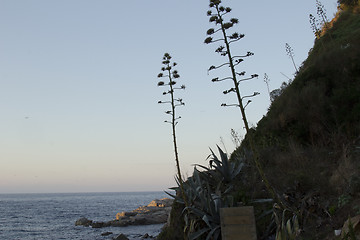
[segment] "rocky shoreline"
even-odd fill
[[[170,213],[173,200],[168,198],[161,199],[152,200],[148,205],[140,207],[132,211],[128,212],[121,212],[116,214],[115,219],[103,222],[101,221],[94,221],[83,217],[79,219],[75,222],[75,226],[82,226],[95,228],[114,227],[124,227],[132,225],[143,225],[162,224],[167,222]],[[128,239],[121,233],[116,239]],[[147,238],[151,236],[143,236]],[[122,235],[122,237],[120,238],[119,237]]]

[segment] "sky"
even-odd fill
[[[229,153],[236,149],[231,137],[231,129],[235,130],[242,138],[245,134],[239,109],[222,107],[221,103],[235,103],[235,96],[223,95],[223,91],[230,87],[229,83],[211,83],[213,77],[230,75],[228,69],[206,72],[210,66],[223,63],[225,59],[213,52],[220,44],[204,44],[207,29],[213,27],[207,16],[209,0],[134,0],[130,1],[112,0],[0,0],[0,193],[163,191],[175,185],[174,178],[176,171],[170,124],[165,124],[167,106],[156,103],[160,100],[168,100],[157,85],[163,53],[168,52],[178,64],[177,69],[180,75],[177,83],[186,85],[186,91],[176,92],[177,96],[182,98],[186,105],[176,110],[182,116],[177,127],[177,137],[181,166],[184,176],[191,176],[195,164],[207,165],[206,157],[218,145]],[[249,51],[255,53],[238,66],[238,72],[245,71],[249,75],[257,73],[260,77],[240,86],[243,95],[261,92],[246,109],[250,125],[254,126],[266,113],[270,103],[267,87],[264,81],[264,74],[269,75],[269,90],[279,88],[281,83],[294,76],[295,69],[285,50],[285,44],[289,43],[294,52],[294,60],[298,68],[306,58],[315,41],[309,22],[309,14],[316,15],[316,0],[233,1],[225,0],[222,4],[233,9],[229,16],[240,19],[232,30],[245,34],[245,38],[232,46],[233,53],[241,55]],[[329,19],[333,18],[337,5],[336,0],[322,0]]]

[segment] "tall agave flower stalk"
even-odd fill
[[[270,79],[268,75],[267,74],[266,72],[264,75],[264,82],[266,83],[269,96],[270,102],[272,102],[270,91],[269,86]]]
[[[323,4],[318,0],[316,0],[317,14],[321,19],[321,22],[323,26],[326,29],[324,30],[328,30],[329,29],[329,25],[328,22],[329,22],[326,15],[326,10]]]
[[[287,54],[291,59],[293,64],[296,71],[297,74],[298,72],[298,70],[294,61],[293,56],[294,58],[294,53],[292,48],[291,47],[287,42],[285,45],[286,52]]]
[[[320,21],[322,29],[322,33],[326,33],[330,28],[329,22],[326,14],[326,10],[323,4],[318,0],[316,0],[317,14],[321,19]],[[329,36],[332,42],[332,40],[333,40],[331,35],[329,32]]]
[[[317,22],[316,18],[311,14],[309,16],[309,21],[313,32],[317,40],[318,39],[320,38],[320,32],[321,32],[317,25],[318,25]]]
[[[170,110],[165,111],[165,113],[171,116],[171,120],[165,120],[165,122],[171,124],[172,128],[173,145],[174,149],[175,158],[177,171],[177,177],[180,184],[181,192],[184,201],[186,206],[188,205],[186,200],[186,196],[184,190],[182,176],[180,167],[178,151],[176,133],[176,126],[181,116],[177,116],[176,112],[176,108],[180,106],[184,106],[185,104],[181,98],[175,98],[175,90],[185,90],[185,85],[181,85],[180,87],[176,87],[177,82],[175,80],[179,78],[180,76],[177,70],[173,69],[177,64],[176,62],[171,62],[171,57],[169,53],[165,53],[163,57],[163,61],[162,62],[163,66],[161,69],[162,72],[158,74],[158,78],[164,78],[168,81],[159,81],[158,84],[159,87],[168,87],[168,90],[164,91],[162,95],[169,95],[171,100],[165,101],[158,101],[159,104],[168,104],[171,106]]]
[[[213,82],[220,82],[229,80],[233,82],[233,88],[223,91],[224,94],[235,93],[237,98],[237,104],[229,104],[223,103],[222,106],[234,106],[239,107],[245,127],[246,131],[250,130],[245,110],[246,106],[252,101],[250,99],[245,105],[243,102],[244,98],[249,98],[257,95],[260,93],[256,92],[248,96],[241,96],[240,90],[239,86],[241,82],[253,79],[258,77],[258,75],[254,74],[246,78],[241,78],[245,76],[246,72],[238,72],[235,67],[241,63],[246,58],[254,55],[251,51],[243,55],[232,55],[230,46],[244,37],[246,35],[235,32],[229,35],[228,30],[238,23],[238,19],[232,18],[227,22],[224,17],[231,12],[232,8],[220,6],[221,2],[220,0],[210,0],[210,10],[206,13],[209,17],[209,21],[215,23],[216,29],[210,28],[207,32],[208,37],[203,41],[207,44],[218,42],[224,43],[214,51],[222,56],[227,58],[226,62],[217,66],[212,66],[208,69],[209,71],[221,68],[225,66],[230,67],[231,71],[231,76],[221,78],[217,77],[212,79]],[[219,32],[220,37],[216,39],[212,36]]]
[[[246,73],[245,71],[238,72],[235,68],[246,58],[255,55],[251,52],[241,55],[233,55],[231,51],[231,45],[242,39],[246,35],[237,33],[238,32],[229,33],[229,30],[238,23],[238,19],[234,18],[230,18],[230,20],[226,20],[227,15],[233,10],[229,7],[221,6],[221,0],[211,0],[209,5],[210,9],[207,13],[210,22],[215,24],[215,28],[208,29],[207,33],[208,37],[203,41],[207,44],[220,42],[222,44],[214,51],[227,59],[224,63],[217,66],[212,66],[207,70],[209,71],[225,67],[229,67],[231,71],[231,75],[227,77],[221,78],[217,77],[212,79],[213,82],[231,81],[233,83],[233,87],[227,90],[223,91],[224,94],[235,93],[237,98],[237,103],[233,104],[229,104],[223,103],[222,106],[232,106],[239,107],[244,125],[249,138],[250,147],[254,155],[253,159],[257,169],[268,190],[272,197],[280,202],[273,189],[267,179],[259,160],[259,155],[255,147],[254,141],[250,133],[250,130],[246,114],[245,109],[252,100],[248,100],[244,105],[244,98],[251,98],[259,94],[257,91],[252,94],[247,96],[242,96],[240,90],[240,83],[246,81],[259,77],[257,74],[253,74],[248,77],[244,77]],[[217,33],[218,37],[214,37]]]

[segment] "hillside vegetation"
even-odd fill
[[[276,192],[283,197],[285,203],[302,213],[302,233],[303,239],[333,239],[333,230],[340,229],[347,218],[360,214],[360,59],[360,16],[358,11],[350,9],[338,14],[331,23],[332,27],[325,32],[315,43],[308,56],[295,78],[272,103],[266,116],[261,119],[251,133],[258,149],[265,172]],[[244,173],[248,176],[243,186],[248,186],[246,191],[250,198],[256,198],[262,188],[258,176]],[[240,148],[233,153],[233,157],[247,149],[247,140],[250,136],[246,136]],[[256,173],[250,165],[247,173]]]
[[[239,148],[232,153],[230,163],[242,162],[242,168],[239,175],[226,184],[214,188],[215,194],[223,187],[231,185],[232,189],[231,194],[232,200],[239,205],[255,205],[258,239],[272,239],[279,230],[279,224],[276,220],[276,209],[270,214],[264,214],[273,208],[273,203],[254,204],[254,199],[267,199],[271,197],[251,159],[253,155],[249,147],[250,134],[256,146],[264,172],[276,193],[282,201],[284,213],[283,220],[296,219],[300,227],[295,227],[295,220],[291,222],[295,234],[279,239],[341,239],[335,237],[334,230],[341,229],[346,219],[360,214],[360,21],[359,6],[354,5],[341,11],[322,32],[293,80],[272,103],[267,113],[245,137]],[[174,205],[172,217],[173,221],[160,237],[168,236],[162,239],[184,239],[175,237],[183,235],[185,223],[178,216],[184,214],[180,203]],[[215,179],[214,174],[219,169],[210,167],[201,174],[197,169],[187,183],[195,184],[195,180],[208,182],[207,189],[210,189]],[[200,230],[203,226],[197,221],[193,227]],[[226,200],[229,196],[224,194],[219,194],[219,199]],[[206,235],[199,235],[199,239],[205,239]],[[221,159],[226,162],[220,151]]]

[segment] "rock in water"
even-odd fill
[[[115,239],[114,237],[114,240],[130,240],[123,234],[118,235]]]
[[[104,227],[105,223],[103,222],[94,222],[91,224],[92,228],[100,228]]]
[[[122,213],[117,213],[116,215],[116,219],[118,220],[124,217],[129,217],[137,215],[137,213],[133,212],[120,212]]]
[[[146,206],[142,206],[130,212],[122,212],[116,214],[116,219],[118,222],[118,224],[122,223],[122,225],[142,225],[155,224],[166,223],[171,210],[171,206],[174,200],[167,198],[162,199],[157,199],[152,201]],[[116,224],[116,220],[112,223]]]
[[[102,236],[107,236],[113,234],[112,232],[105,232],[100,235]]]
[[[93,221],[88,219],[84,217],[83,217],[79,219],[75,222],[75,226],[85,226],[87,227],[91,225]]]
[[[154,238],[154,237],[150,235],[147,233],[141,237],[141,239],[145,239],[152,238],[150,239]]]

